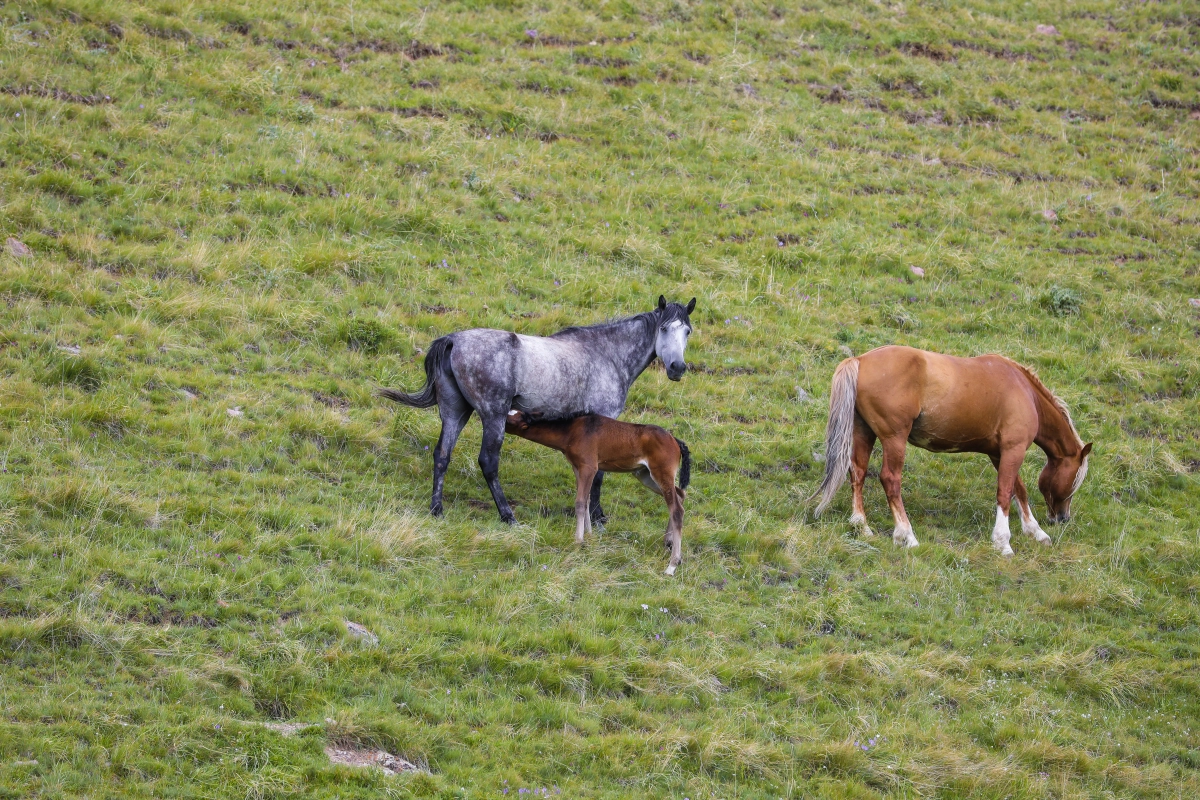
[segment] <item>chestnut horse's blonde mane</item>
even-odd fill
[[[1068,408],[1061,399],[1048,389],[1032,369],[1001,355],[1000,357],[1019,370],[1037,390],[1041,391],[1047,397],[1051,403],[1065,418],[1078,444],[1082,447],[1083,442],[1078,433]]]

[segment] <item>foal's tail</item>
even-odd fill
[[[690,452],[687,446],[683,441],[676,438],[675,440],[681,451],[681,462],[678,477],[680,489],[687,489],[690,482],[691,460]]]
[[[820,495],[822,499],[814,512],[818,517],[831,502],[837,490],[846,479],[851,463],[853,444],[853,433],[859,365],[858,358],[849,358],[842,361],[836,369],[832,380],[829,415],[826,432],[825,473],[820,489],[811,498]]]
[[[426,383],[419,392],[411,394],[399,390],[387,388],[382,388],[378,391],[378,395],[410,407],[426,408],[437,404],[435,385],[435,377],[441,372],[445,359],[451,348],[453,343],[449,335],[433,341],[424,360],[424,367],[426,375]]]

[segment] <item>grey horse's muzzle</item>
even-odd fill
[[[686,363],[682,361],[676,361],[669,365],[666,370],[668,378],[673,381],[679,381],[686,371],[687,367]]]

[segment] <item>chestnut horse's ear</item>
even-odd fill
[[[666,308],[666,303],[665,296],[660,295],[658,302],[658,310],[662,310]]]
[[[1081,458],[1087,457],[1090,453],[1092,449],[1092,443],[1086,443],[1082,449],[1081,454]]]
[[[689,302],[686,307],[686,312],[689,314],[694,310],[697,302],[694,296]]]

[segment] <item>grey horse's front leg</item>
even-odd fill
[[[605,473],[602,471],[597,471],[591,487],[590,506],[590,514],[592,525],[604,525],[607,521],[607,517],[602,508],[600,502],[600,497],[602,485]]]
[[[496,414],[480,415],[483,426],[483,439],[479,457],[479,465],[490,490],[502,521],[511,524],[516,522],[513,512],[504,494],[498,478],[500,450],[503,440],[506,411]]]

